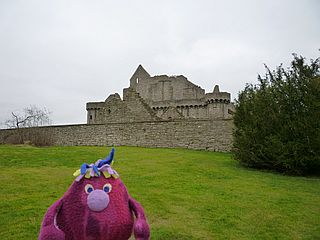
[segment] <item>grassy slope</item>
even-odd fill
[[[152,149],[132,147],[117,147],[116,152],[116,160],[114,168],[118,171],[132,196],[142,203],[152,227],[152,239],[320,239],[320,178],[289,177],[271,173],[255,171],[242,168],[227,154],[177,149]],[[65,192],[74,179],[72,173],[84,162],[90,163],[105,156],[110,149],[99,147],[60,147],[38,148],[27,146],[0,146],[0,174],[2,185],[0,199],[0,239],[36,239],[42,218],[47,208]]]

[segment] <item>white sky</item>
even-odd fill
[[[257,73],[264,74],[264,62],[272,69],[281,63],[287,66],[292,59],[291,53],[295,52],[309,59],[318,57],[320,45],[320,0],[244,0],[240,1],[190,0],[166,0],[156,1],[138,0],[132,1],[90,0],[0,0],[0,123],[4,122],[10,115],[11,111],[18,111],[32,104],[49,109],[52,113],[53,124],[86,123],[85,103],[89,101],[103,101],[112,93],[117,92],[122,94],[122,89],[129,86],[129,79],[140,63],[152,75],[184,75],[192,82],[204,88],[207,92],[212,91],[215,84],[220,84],[220,90],[231,92],[233,98],[237,97],[237,93],[248,83],[256,83]]]

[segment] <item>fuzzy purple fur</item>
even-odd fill
[[[147,240],[150,236],[150,230],[143,209],[140,204],[129,195],[125,186],[120,178],[93,177],[89,179],[83,177],[79,182],[75,181],[61,199],[54,203],[48,210],[43,220],[38,240],[125,240],[129,239],[133,232],[136,239],[141,240]],[[106,183],[111,184],[112,188],[110,192],[103,191],[104,187]],[[88,188],[89,183],[92,187],[89,192]]]

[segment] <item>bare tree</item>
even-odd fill
[[[25,137],[21,128],[35,127],[42,126],[50,125],[52,122],[50,118],[50,111],[49,111],[45,108],[42,109],[34,105],[30,105],[29,107],[23,109],[23,111],[19,112],[11,112],[11,118],[5,121],[6,126],[9,128],[17,129],[18,141],[16,142],[20,143],[24,143],[26,137]],[[37,132],[36,130],[33,132]],[[35,135],[35,133],[32,134]]]
[[[11,112],[11,118],[5,121],[6,126],[9,128],[15,128],[19,129],[25,127],[33,127],[49,125],[52,123],[50,116],[51,113],[45,108],[41,109],[34,105],[30,105],[29,107],[23,109],[22,113],[16,112]]]

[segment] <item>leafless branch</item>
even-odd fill
[[[18,113],[12,112],[12,118],[5,121],[5,125],[6,124],[8,128],[16,128],[18,129],[22,127],[34,127],[39,126],[50,125],[51,124],[50,113],[47,109],[41,109],[34,105],[31,105],[31,106],[24,109],[22,113]]]

